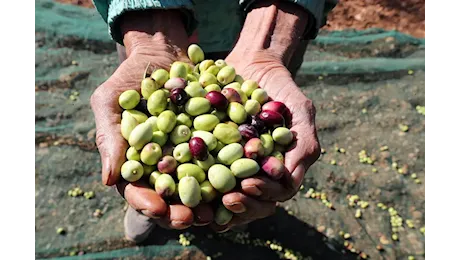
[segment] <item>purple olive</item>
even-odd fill
[[[189,97],[185,90],[181,88],[176,88],[171,91],[170,98],[172,102],[173,103],[178,106],[182,106],[183,105],[188,101]]]
[[[259,137],[258,131],[257,130],[253,125],[247,124],[243,124],[239,126],[238,129],[242,137],[247,140],[254,138]]]
[[[257,130],[259,134],[265,133],[267,129],[266,128],[265,123],[257,116],[252,116],[251,125],[254,126]]]
[[[200,161],[205,161],[208,157],[208,150],[206,144],[203,139],[202,139],[199,137],[194,137],[190,139],[189,144],[189,148],[191,153],[194,158]]]
[[[142,112],[148,116],[150,116],[150,114],[147,108],[147,100],[142,98],[141,98],[139,103],[138,104],[134,109],[138,111]]]

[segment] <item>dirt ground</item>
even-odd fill
[[[425,0],[339,0],[339,4],[334,9],[328,16],[328,21],[324,29],[331,30],[356,29],[380,28],[388,30],[396,30],[418,37],[425,37]],[[90,8],[94,7],[91,0],[55,0],[59,2],[69,3]]]
[[[317,69],[297,77],[296,81],[306,95],[313,100],[317,109],[316,123],[323,154],[307,173],[302,190],[292,199],[280,205],[274,216],[252,223],[246,232],[231,232],[218,235],[204,228],[193,228],[183,231],[168,231],[157,229],[144,245],[136,246],[123,239],[123,217],[126,204],[113,189],[101,185],[100,159],[95,143],[95,124],[88,100],[96,87],[111,75],[119,64],[114,44],[108,39],[105,26],[91,10],[85,12],[65,9],[46,0],[37,0],[42,15],[36,13],[36,18],[35,129],[35,191],[35,215],[36,259],[121,249],[129,249],[139,253],[128,256],[107,256],[99,259],[152,259],[145,255],[155,254],[158,259],[228,259],[262,260],[281,259],[406,259],[413,255],[417,260],[424,259],[425,191],[425,118],[423,113],[425,96],[424,90],[425,78],[424,66],[413,67],[406,65],[417,60],[424,64],[424,45],[397,35],[366,41],[368,33],[349,39],[345,37],[335,44],[312,43],[304,58],[309,67]],[[75,187],[96,193],[93,199],[68,196],[68,191]],[[79,35],[66,34],[75,23],[84,28],[95,26],[100,35],[94,35],[90,29]],[[178,242],[180,234],[186,234],[191,243],[189,247],[182,247]],[[379,70],[364,66],[364,70],[356,70],[361,62],[369,62]],[[359,44],[344,44],[358,38]],[[66,232],[61,235],[55,232],[62,227]],[[53,17],[45,11],[60,14]],[[53,19],[53,26],[45,24]]]
[[[370,28],[382,28],[388,30],[396,30],[418,37],[425,37],[425,0],[339,0],[339,3],[333,11],[329,14],[327,24],[323,29],[332,30],[355,29],[360,30]]]

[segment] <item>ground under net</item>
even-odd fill
[[[218,259],[355,259],[359,254],[376,259],[406,259],[410,256],[424,260],[424,182],[425,178],[424,59],[424,41],[393,31],[377,30],[329,32],[323,31],[309,47],[296,81],[317,108],[317,127],[321,145],[324,150],[318,162],[308,171],[301,191],[291,200],[281,204],[274,216],[252,223],[247,231],[216,234],[204,228],[193,228],[182,231],[169,231],[156,229],[144,245],[136,246],[124,240],[122,221],[127,204],[113,190],[101,184],[99,155],[95,145],[95,124],[89,104],[90,94],[116,69],[118,61],[114,43],[109,39],[106,25],[94,10],[59,4],[48,0],[38,0],[36,4],[36,126],[35,130],[36,168],[35,175],[36,187],[35,244],[36,258],[80,259]],[[68,196],[68,191],[78,186],[84,192],[93,191],[95,195],[92,199]],[[185,247],[178,243],[179,235],[185,233],[191,245]],[[65,234],[57,234],[58,227],[65,229]]]

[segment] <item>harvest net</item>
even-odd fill
[[[325,151],[318,162],[307,172],[302,191],[288,202],[282,203],[274,216],[251,224],[246,232],[239,233],[233,232],[218,235],[206,230],[193,228],[185,231],[155,230],[144,246],[135,246],[123,240],[123,221],[125,202],[111,189],[100,184],[100,159],[95,144],[95,124],[89,104],[90,94],[117,68],[118,60],[115,46],[108,36],[106,25],[95,10],[60,4],[49,0],[38,0],[36,4],[36,72],[35,76],[36,110],[35,146],[36,152],[36,202],[35,249],[37,258],[84,259],[204,259],[209,256],[213,259],[295,259],[356,259],[356,253],[363,252],[374,259],[386,258],[390,259],[405,258],[412,255],[419,259],[424,259],[424,216],[425,126],[424,113],[425,55],[424,40],[396,32],[375,29],[362,31],[322,31],[316,40],[310,44],[296,79],[297,83],[314,102],[317,109],[317,125],[320,142]],[[68,196],[68,191],[78,186],[84,192],[93,191],[95,195],[92,199]],[[183,246],[178,242],[180,234],[186,232],[191,246]],[[332,210],[323,203],[323,199],[333,204]],[[345,240],[341,232],[350,234],[351,239]],[[57,228],[64,228],[65,234],[57,234]],[[392,240],[392,234],[397,234],[397,239]],[[395,228],[400,221],[402,228]],[[362,215],[357,217],[357,208]]]

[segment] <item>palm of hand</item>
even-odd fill
[[[251,79],[257,81],[261,87],[265,89],[273,100],[280,101],[284,103],[291,112],[290,125],[290,129],[294,132],[295,138],[295,143],[291,149],[285,154],[285,164],[289,172],[281,182],[275,182],[267,178],[261,177],[245,179],[241,183],[244,192],[251,195],[255,195],[249,187],[256,187],[263,193],[259,197],[264,200],[277,201],[285,201],[289,199],[297,192],[301,185],[306,171],[318,158],[320,153],[320,147],[317,136],[315,125],[315,109],[312,103],[297,86],[291,76],[290,72],[283,66],[276,62],[258,61],[260,62],[244,63],[238,62],[234,65],[238,73],[245,79]]]
[[[285,201],[293,197],[300,187],[305,173],[309,166],[319,158],[320,148],[316,133],[315,122],[315,109],[312,103],[301,91],[296,85],[289,72],[284,66],[269,59],[257,59],[257,62],[246,62],[247,59],[234,58],[230,53],[226,60],[228,64],[235,67],[237,73],[245,79],[251,79],[257,81],[261,87],[265,89],[273,100],[281,101],[287,106],[291,113],[290,126],[296,137],[293,147],[285,154],[285,164],[288,171],[281,180],[275,181],[267,177],[261,176],[248,178],[241,181],[241,190],[225,194],[222,199],[225,206],[235,214],[230,223],[224,226],[213,225],[214,230],[223,231],[230,227],[252,222],[252,221],[270,216],[275,212],[277,202]]]
[[[187,228],[194,223],[196,224],[209,223],[213,217],[212,211],[209,205],[200,205],[192,210],[185,206],[181,205],[167,205],[165,201],[144,181],[140,181],[133,183],[129,183],[123,180],[120,176],[120,170],[121,166],[125,161],[125,152],[128,148],[128,144],[121,134],[120,126],[122,109],[118,103],[118,97],[124,91],[131,89],[139,90],[144,71],[148,64],[155,69],[160,68],[168,68],[172,62],[178,58],[170,58],[163,56],[156,57],[150,55],[132,54],[123,62],[108,80],[98,87],[91,98],[91,105],[95,116],[97,133],[96,141],[101,157],[103,167],[102,172],[103,183],[110,186],[116,185],[118,191],[133,208],[150,217],[157,219],[157,223],[164,227],[179,229]]]
[[[125,159],[125,152],[129,145],[122,137],[120,130],[121,115],[122,110],[118,104],[118,96],[124,91],[130,89],[139,89],[144,70],[148,63],[155,68],[168,68],[177,57],[155,57],[150,55],[134,54],[124,61],[112,76],[97,89],[92,97],[91,104],[96,117],[97,135],[97,142],[103,164],[103,183],[109,185],[116,185],[118,190],[132,207],[153,218],[157,218],[160,225],[178,229],[186,228],[192,224],[210,223],[213,217],[211,208],[207,205],[200,205],[192,210],[182,205],[167,205],[160,196],[145,183],[141,182],[133,183],[128,183],[120,179],[120,168]],[[225,206],[236,214],[229,225],[216,227],[217,230],[223,230],[231,226],[249,222],[273,214],[275,209],[275,202],[290,199],[298,189],[301,184],[305,170],[319,157],[319,146],[316,135],[314,120],[315,111],[311,103],[296,86],[289,73],[284,67],[273,64],[249,64],[245,66],[237,63],[234,66],[243,78],[256,80],[268,93],[271,98],[285,103],[292,113],[291,130],[297,134],[295,147],[286,154],[286,166],[290,173],[281,182],[262,177],[249,178],[241,181],[242,192],[232,192],[225,195],[222,200]],[[257,196],[259,200],[251,197]]]

